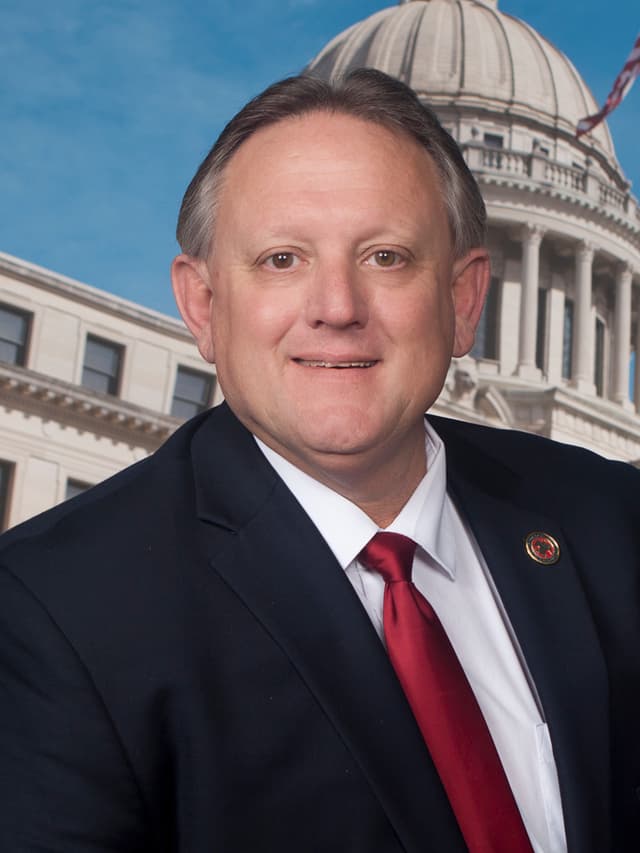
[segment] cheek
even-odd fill
[[[238,333],[249,340],[249,344],[264,350],[269,350],[278,347],[294,329],[298,328],[301,316],[301,312],[296,295],[289,288],[275,291],[257,293],[254,298],[241,305],[235,313],[239,324]]]
[[[257,300],[251,307],[251,323],[257,332],[266,340],[277,340],[289,329],[294,325],[298,316],[298,312],[292,299],[280,298]]]
[[[262,369],[268,368],[267,357],[276,350],[295,323],[297,315],[289,300],[282,297],[275,299],[268,294],[258,293],[254,289],[251,293],[247,290],[230,294],[224,300],[220,300],[212,312],[212,330],[213,342],[219,361],[225,359],[229,370],[240,370],[244,364],[256,364]]]
[[[455,309],[453,300],[453,296],[450,290],[445,291],[440,290],[434,301],[428,320],[429,328],[429,333],[435,337],[440,342],[442,349],[446,350],[452,348],[455,325]]]
[[[387,322],[391,321],[396,331],[395,336],[401,345],[403,341],[411,341],[417,346],[431,350],[449,347],[453,339],[454,323],[454,313],[452,300],[441,293],[433,293],[427,297],[423,296],[414,300],[401,302],[397,310],[393,315],[387,310],[386,314]]]

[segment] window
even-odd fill
[[[91,488],[91,484],[81,481],[73,479],[67,479],[65,496],[65,500],[68,500],[81,494],[88,489]]]
[[[547,301],[548,290],[541,288],[538,291],[538,308],[536,338],[536,365],[540,370],[544,371],[545,344],[546,340]]]
[[[498,323],[500,280],[492,277],[486,301],[476,332],[475,341],[470,354],[475,358],[498,359]]]
[[[485,149],[483,156],[483,164],[489,168],[502,169],[503,156],[502,152],[504,139],[502,135],[490,133],[484,133],[483,138]]]
[[[502,149],[504,142],[504,137],[501,135],[490,133],[484,133],[484,142],[485,146],[493,148]]]
[[[118,394],[123,348],[118,345],[88,334],[86,344],[81,384],[85,387],[98,392],[114,395]]]
[[[596,392],[598,396],[604,396],[604,377],[605,343],[605,324],[600,318],[596,318],[595,325],[595,338],[594,381],[596,388]]]
[[[209,406],[211,400],[213,387],[213,376],[183,367],[178,367],[171,410],[171,414],[175,417],[187,419],[204,410]]]
[[[4,461],[0,461],[0,531],[5,530],[8,517],[10,490],[14,464]]]
[[[26,365],[26,357],[31,315],[27,313],[6,305],[0,305],[0,361],[11,364],[22,366]]]
[[[571,379],[572,375],[573,326],[574,324],[574,305],[573,301],[569,299],[565,299],[564,310],[563,333],[562,370],[562,377],[566,379]]]

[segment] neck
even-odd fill
[[[353,502],[375,522],[382,529],[388,527],[401,511],[426,473],[426,457],[423,445],[422,453],[401,471],[385,472],[378,477],[371,478],[363,489],[359,484],[349,484],[349,488],[340,488],[341,484],[330,486]]]
[[[381,449],[366,454],[366,458],[349,456],[336,456],[329,460],[324,458],[315,465],[315,460],[297,457],[286,452],[285,448],[270,446],[295,466],[316,480],[354,503],[381,528],[389,526],[401,511],[426,473],[426,455],[424,429],[422,423],[412,442],[405,441],[397,454],[389,454]]]

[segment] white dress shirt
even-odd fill
[[[444,444],[430,424],[426,423],[427,473],[387,531],[401,533],[417,543],[411,579],[437,613],[458,656],[484,716],[503,765],[535,853],[566,853],[566,842],[556,767],[550,739],[535,689],[514,634],[477,543],[446,491],[446,464]],[[383,643],[383,577],[359,564],[357,555],[380,528],[352,502],[313,479],[257,439],[259,447],[319,530],[353,585]]]

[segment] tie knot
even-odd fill
[[[382,575],[386,583],[411,580],[411,572],[416,543],[409,538],[401,534],[386,532],[380,532],[374,536],[360,553],[358,558],[365,567]]]

